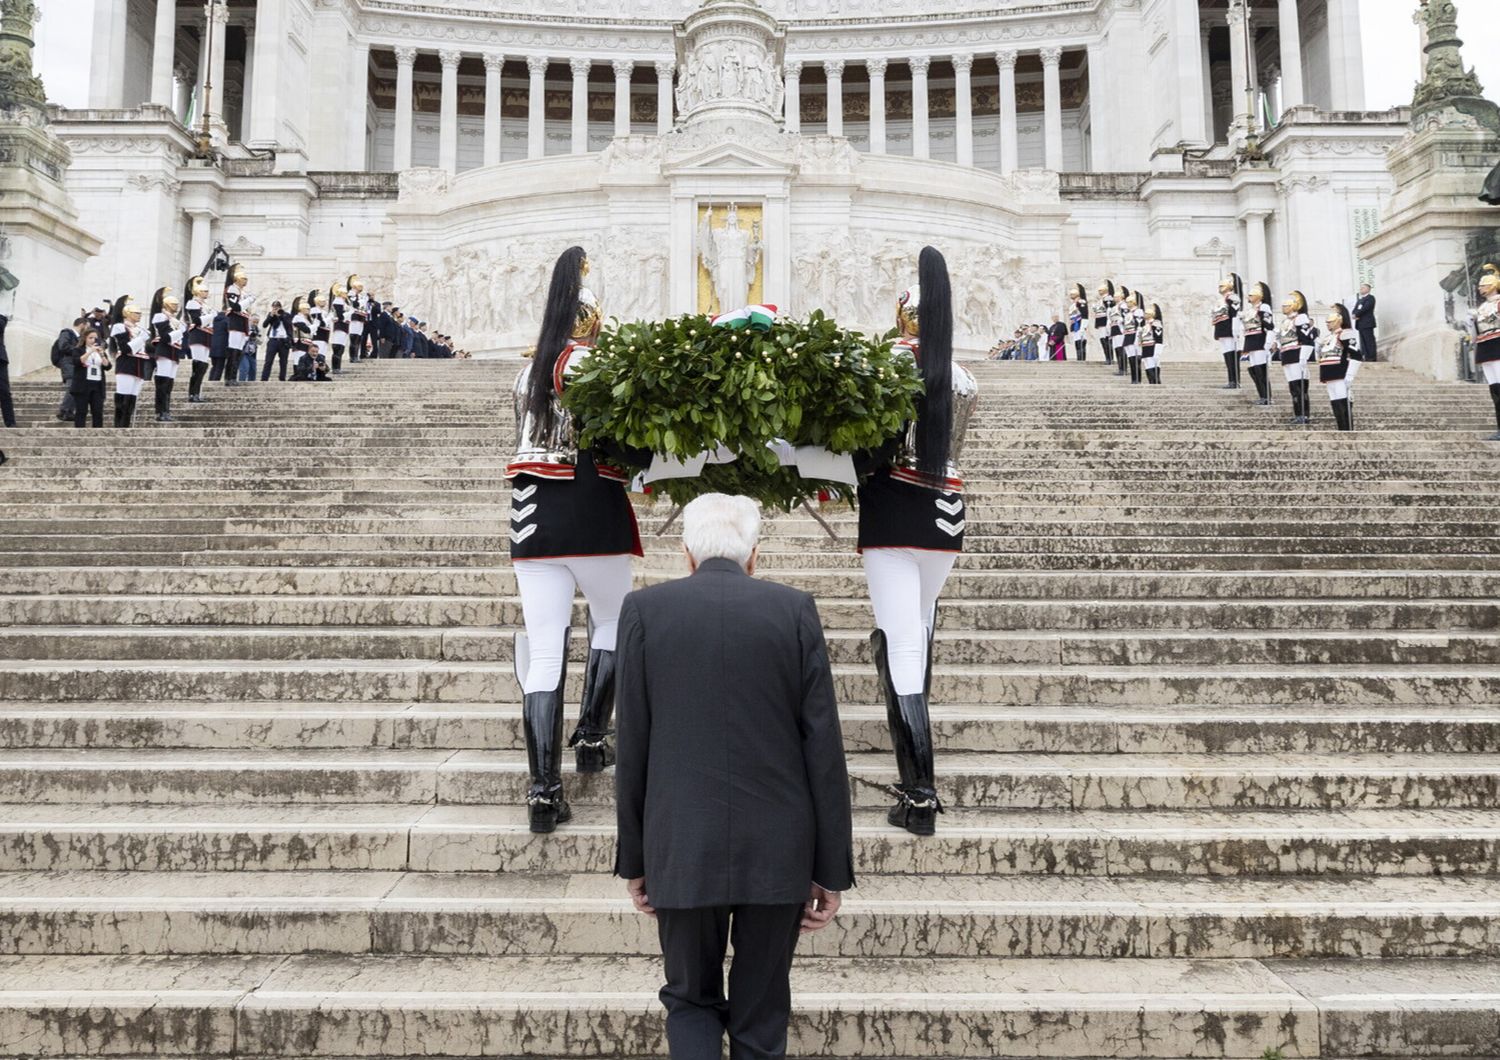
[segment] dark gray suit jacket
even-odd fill
[[[618,828],[616,874],[627,879],[645,876],[649,900],[660,909],[803,903],[814,881],[831,891],[853,887],[851,803],[843,743],[823,631],[814,600],[806,593],[748,576],[733,560],[705,561],[693,576],[634,592],[624,601],[618,631],[616,692],[618,748],[616,772]]]

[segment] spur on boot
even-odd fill
[[[568,743],[575,751],[576,770],[581,774],[602,773],[616,763],[616,757],[611,724],[614,704],[615,652],[591,648],[587,663],[579,722]]]

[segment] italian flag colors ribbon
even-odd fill
[[[713,320],[713,326],[737,330],[745,329],[762,332],[770,331],[778,311],[777,306],[756,304],[746,306],[735,311],[716,316]]]

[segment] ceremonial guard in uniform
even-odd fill
[[[1318,348],[1319,379],[1327,387],[1332,412],[1339,431],[1352,431],[1352,410],[1349,398],[1348,374],[1351,363],[1358,354],[1358,336],[1353,327],[1349,311],[1341,302],[1332,307],[1326,321],[1329,330]]]
[[[1141,329],[1141,364],[1148,383],[1158,386],[1161,382],[1159,358],[1164,344],[1164,331],[1161,311],[1158,304],[1152,303]]]
[[[901,295],[897,303],[898,350],[915,359],[926,386],[915,417],[886,447],[861,462],[873,471],[858,489],[858,547],[863,557],[876,624],[871,649],[885,697],[900,779],[889,822],[916,835],[932,835],[941,805],[936,790],[928,697],[930,688],[937,601],[964,540],[966,514],[962,482],[956,466],[971,417],[979,399],[974,376],[952,359],[953,318],[951,289],[946,263],[939,251],[927,246],[920,254],[917,285]]]
[[[1094,318],[1094,331],[1101,344],[1107,364],[1114,364],[1114,354],[1112,336],[1110,328],[1111,315],[1115,302],[1115,289],[1112,281],[1106,280],[1096,289],[1100,299]]]
[[[186,330],[184,340],[191,362],[191,372],[188,401],[192,403],[202,403],[206,401],[201,394],[203,380],[209,369],[212,336],[203,319],[208,293],[207,284],[202,276],[193,276],[184,288],[183,311],[186,321]]]
[[[327,314],[330,326],[330,343],[332,350],[332,367],[335,372],[341,371],[345,351],[348,347],[350,338],[349,321],[350,308],[345,287],[342,283],[335,282],[329,290]]]
[[[351,274],[347,279],[345,285],[350,306],[349,321],[349,352],[351,363],[356,363],[364,358],[367,327],[370,317],[370,301],[360,277],[356,274]]]
[[[612,723],[614,700],[616,631],[621,605],[632,584],[631,557],[643,555],[636,520],[626,490],[628,475],[598,453],[577,446],[577,426],[561,400],[568,378],[586,364],[603,319],[598,298],[582,284],[589,267],[583,248],[572,247],[555,264],[534,357],[519,373],[514,389],[518,434],[517,453],[505,472],[511,483],[510,548],[527,631],[516,639],[516,671],[523,690],[523,720],[531,778],[527,800],[531,831],[546,834],[572,816],[562,788],[563,700],[570,621],[575,590],[581,590],[588,602],[591,631],[579,722],[570,740],[579,773],[600,773],[614,763]]]
[[[1219,283],[1220,302],[1216,307],[1212,318],[1214,338],[1219,346],[1227,372],[1227,385],[1222,389],[1238,389],[1240,385],[1239,356],[1240,352],[1240,316],[1243,297],[1243,283],[1238,274],[1232,274]]]
[[[1317,331],[1308,314],[1305,296],[1299,291],[1292,291],[1282,305],[1283,316],[1277,332],[1277,357],[1283,368],[1291,396],[1293,409],[1292,424],[1302,425],[1310,423],[1310,404],[1307,365],[1314,354],[1317,338]]]
[[[1475,314],[1476,337],[1474,359],[1485,377],[1496,412],[1497,432],[1488,440],[1500,442],[1500,268],[1493,264],[1486,264],[1478,286],[1481,303]]]
[[[1070,328],[1076,359],[1081,362],[1087,360],[1087,331],[1089,307],[1082,284],[1074,284],[1069,291],[1071,302],[1069,317]]]
[[[237,385],[239,363],[249,337],[250,323],[249,311],[255,300],[247,291],[247,275],[242,265],[234,264],[229,268],[223,298],[223,305],[226,316],[228,353],[225,368],[225,385]]]
[[[1130,290],[1121,284],[1117,300],[1110,308],[1110,329],[1117,375],[1125,375],[1128,371],[1126,354],[1124,346],[1125,342],[1124,320],[1129,308]]]
[[[1269,377],[1269,364],[1276,325],[1270,289],[1265,282],[1257,282],[1248,292],[1248,304],[1241,315],[1244,350],[1249,356],[1249,372],[1257,391],[1257,406],[1268,406],[1272,404]]]
[[[1144,296],[1138,291],[1133,293],[1127,298],[1122,321],[1124,332],[1124,347],[1127,359],[1131,384],[1139,384],[1143,381],[1141,359],[1140,335],[1146,319],[1143,308]]]
[[[171,397],[177,372],[177,366],[182,354],[183,327],[177,315],[180,303],[177,297],[169,288],[163,287],[154,294],[151,306],[151,346],[155,361],[154,379],[156,421],[161,422],[172,422],[170,411]]]
[[[330,332],[327,310],[327,295],[322,289],[314,289],[309,292],[304,310],[312,325],[312,340],[319,355],[323,356],[326,362],[330,356],[329,340]]]
[[[152,356],[147,349],[149,337],[147,330],[140,326],[141,310],[127,295],[119,297],[113,305],[109,317],[109,350],[115,365],[116,383],[114,427],[131,428],[139,394],[145,381],[151,374]]]

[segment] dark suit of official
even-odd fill
[[[9,319],[6,315],[0,314],[0,421],[6,427],[16,427],[16,422],[9,379],[9,357],[5,344],[4,333]]]
[[[1359,337],[1359,343],[1363,361],[1374,362],[1377,356],[1376,327],[1376,298],[1372,295],[1365,295],[1357,298],[1352,312],[1353,322]]]
[[[644,876],[649,901],[656,908],[668,982],[661,995],[668,1012],[668,1036],[674,1060],[717,1059],[727,1030],[732,1058],[784,1056],[790,1007],[789,973],[804,904],[814,882],[834,892],[853,886],[850,792],[836,702],[822,628],[814,601],[808,594],[748,576],[733,560],[706,560],[691,577],[634,592],[624,602],[617,634],[617,874],[628,879]],[[723,958],[731,938],[736,952],[726,1001],[722,980]]]

